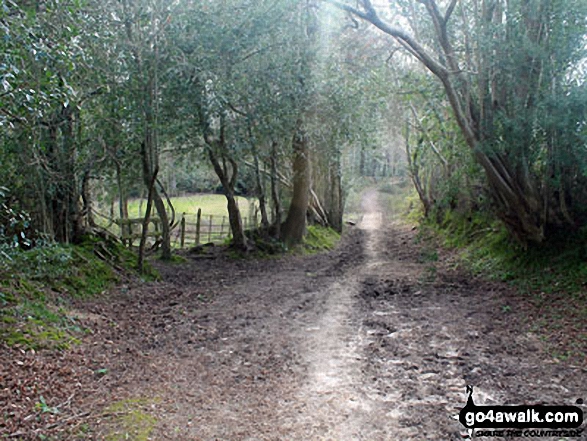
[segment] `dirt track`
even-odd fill
[[[264,261],[202,260],[161,267],[165,281],[118,293],[115,305],[96,305],[98,315],[109,317],[115,325],[96,338],[106,357],[111,357],[111,371],[96,396],[148,398],[158,422],[152,439],[203,440],[459,440],[464,430],[453,418],[465,403],[465,384],[474,384],[476,404],[574,404],[578,398],[587,398],[586,370],[556,363],[543,352],[541,344],[518,323],[515,300],[505,286],[474,280],[438,267],[433,273],[409,229],[391,222],[381,208],[374,190],[363,198],[364,217],[357,227],[346,234],[340,247],[330,254],[307,258],[293,257]],[[508,304],[512,311],[504,313],[503,305]]]
[[[96,381],[79,406],[90,410],[97,440],[116,429],[116,417],[103,412],[115,400],[142,399],[142,410],[158,418],[152,440],[462,440],[463,428],[453,417],[465,403],[465,384],[475,385],[475,404],[574,404],[578,398],[587,399],[587,369],[555,362],[519,321],[524,312],[511,291],[502,285],[475,280],[426,261],[424,250],[414,243],[414,232],[391,219],[382,209],[377,192],[371,190],[363,199],[364,216],[358,226],[348,231],[338,249],[328,254],[265,260],[200,259],[159,267],[165,281],[134,287],[120,287],[109,302],[96,302],[87,315],[97,333],[90,337],[95,367],[108,367],[108,374]]]

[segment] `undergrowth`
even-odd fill
[[[497,222],[491,222],[480,216],[475,216],[465,219],[452,215],[446,215],[441,225],[433,227],[443,238],[445,246],[462,249],[462,261],[475,273],[488,275],[494,279],[510,282],[525,293],[540,291],[548,294],[563,291],[571,296],[582,294],[587,286],[587,231],[571,236],[553,237],[545,244],[524,246],[512,240],[506,229]]]
[[[20,248],[3,247],[0,257],[0,340],[11,346],[17,346],[26,349],[66,349],[79,341],[86,331],[69,313],[68,308],[73,299],[87,299],[102,293],[119,281],[122,274],[133,272],[136,268],[136,256],[116,242],[104,240],[98,237],[88,236],[79,246],[63,245],[50,242],[41,243],[28,251]]]
[[[152,404],[151,400],[140,398],[135,399],[127,399],[116,402],[110,405],[106,410],[106,415],[113,415],[113,420],[107,434],[104,440],[111,441],[121,441],[131,439],[137,441],[148,441],[157,423],[157,419],[148,412]]]
[[[523,246],[512,239],[505,228],[500,223],[480,214],[476,214],[466,218],[452,213],[447,213],[439,224],[425,222],[422,226],[422,234],[430,233],[440,238],[444,246],[460,250],[457,265],[461,265],[474,274],[505,282],[516,288],[520,295],[524,296],[533,307],[531,328],[550,344],[552,355],[562,359],[575,358],[585,359],[587,344],[587,330],[584,325],[587,321],[587,231],[578,232],[569,236],[552,237],[546,244]]]
[[[302,244],[294,247],[289,250],[295,254],[303,254],[308,255],[331,250],[336,246],[340,239],[340,234],[331,228],[318,225],[310,225],[307,228]],[[257,258],[268,258],[272,256],[279,256],[288,251],[287,246],[279,240],[274,238],[264,238],[258,234],[250,236],[254,243],[254,250],[252,255]]]
[[[307,233],[304,239],[301,249],[304,254],[311,254],[330,250],[334,248],[340,239],[340,234],[334,230],[334,229],[317,225],[313,225],[307,227]]]

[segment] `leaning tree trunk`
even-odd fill
[[[153,193],[153,201],[159,217],[161,222],[161,247],[162,251],[161,258],[163,260],[170,260],[172,256],[171,245],[171,228],[170,223],[165,204],[158,190],[155,189]]]
[[[419,168],[417,156],[412,157],[412,153],[410,149],[410,128],[409,124],[406,124],[405,147],[409,173],[424,209],[424,217],[428,218],[432,207],[431,201],[422,185],[419,174]]]
[[[158,89],[158,85],[157,68],[150,75],[145,87],[145,106],[144,110],[145,118],[145,139],[142,152],[143,162],[144,181],[148,191],[150,191],[151,182],[159,168],[158,138],[157,125],[157,111],[156,97]],[[161,248],[162,252],[161,257],[162,260],[171,260],[172,256],[171,245],[171,227],[165,204],[160,194],[155,185],[152,191],[153,200],[161,225]]]
[[[144,273],[144,262],[145,248],[147,239],[148,231],[148,226],[150,222],[151,215],[152,209],[153,199],[155,188],[155,182],[157,178],[158,170],[159,169],[155,169],[151,177],[151,181],[149,183],[146,212],[145,213],[142,224],[142,230],[138,253],[138,262],[137,266],[140,273]]]
[[[302,127],[298,123],[298,128],[292,143],[294,157],[293,162],[293,194],[287,217],[282,227],[282,240],[289,246],[298,244],[302,242],[306,227],[306,215],[309,203],[309,193],[311,185],[311,168],[309,158],[309,149],[307,136]]]
[[[244,231],[240,210],[233,191],[225,191],[225,195],[227,200],[227,208],[229,216],[229,221],[232,233],[233,233],[233,242],[234,246],[240,249],[247,249],[247,241],[245,236]]]
[[[142,145],[143,179],[148,192],[152,192],[152,199],[158,214],[161,225],[162,236],[161,241],[162,252],[161,257],[162,260],[170,260],[172,256],[171,249],[171,238],[169,221],[165,205],[165,204],[155,186],[151,191],[151,184],[156,177],[154,172],[158,170],[158,165],[153,166],[149,148],[145,145],[150,142],[148,135],[145,142]]]
[[[532,242],[539,243],[544,241],[545,229],[552,220],[559,217],[553,208],[545,207],[544,200],[553,198],[541,189],[525,158],[514,158],[498,151],[488,151],[487,146],[492,136],[495,110],[515,110],[505,102],[500,102],[500,97],[507,96],[509,101],[520,100],[530,107],[543,72],[538,60],[531,56],[518,60],[522,67],[518,89],[508,89],[508,84],[498,85],[499,73],[493,69],[495,54],[491,52],[480,52],[477,83],[467,77],[458,60],[457,54],[451,44],[447,25],[458,2],[451,2],[445,13],[441,13],[435,0],[423,1],[434,27],[437,47],[440,53],[434,55],[402,28],[388,24],[381,19],[370,0],[362,0],[360,9],[331,0],[327,1],[371,23],[385,33],[394,37],[413,55],[440,80],[461,131],[476,160],[484,169],[494,200],[499,208],[497,213],[513,235],[523,243]],[[522,30],[535,45],[543,44],[545,25],[538,20],[531,19],[529,13],[533,10],[529,2],[525,2],[528,6],[522,12]],[[479,22],[487,29],[495,29],[502,19],[501,11],[495,9],[484,2]],[[505,46],[511,47],[513,37],[506,35]]]
[[[218,141],[215,146],[211,140],[207,140],[207,149],[209,158],[218,177],[222,185],[227,202],[227,207],[229,218],[229,222],[233,239],[232,243],[235,248],[243,250],[248,250],[248,245],[246,235],[245,235],[240,211],[235,196],[235,190],[238,174],[238,168],[237,163],[232,159],[222,155],[222,165],[214,150],[225,150],[224,140]],[[229,173],[227,162],[230,164],[232,171]]]
[[[159,65],[158,32],[153,33],[154,38],[149,41],[149,57],[143,59],[143,53],[137,37],[134,32],[132,2],[123,0],[122,5],[125,17],[124,24],[129,46],[139,73],[143,78],[142,102],[144,121],[144,140],[142,144],[143,178],[146,188],[150,192],[151,184],[159,167],[157,128],[158,124],[158,112],[159,79],[158,75]],[[152,190],[154,203],[161,223],[162,233],[161,241],[162,251],[161,260],[170,260],[172,256],[171,249],[171,228],[165,205],[155,185]],[[154,29],[156,21],[152,19]]]

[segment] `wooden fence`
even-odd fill
[[[179,222],[172,232],[172,241],[174,246],[182,248],[189,246],[195,246],[204,243],[221,243],[232,236],[228,216],[208,215],[204,215],[199,208],[196,214],[183,213]],[[134,240],[140,240],[142,228],[143,219],[139,218],[133,219],[119,219],[114,222],[119,226],[120,238],[131,247]],[[160,219],[153,216],[150,220],[149,231],[147,236],[156,240],[161,237],[161,224]],[[251,217],[242,217],[243,225],[245,230],[258,226],[257,212]]]
[[[143,218],[135,218],[133,219],[117,219],[113,222],[120,228],[119,236],[123,243],[128,244],[129,247],[133,245],[133,241],[140,240],[142,233]],[[146,237],[150,238],[159,239],[161,235],[161,222],[159,218],[155,217],[151,217],[149,221],[149,230]]]

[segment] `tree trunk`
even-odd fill
[[[78,179],[75,173],[75,156],[76,145],[73,128],[73,115],[70,107],[64,107],[53,119],[48,128],[47,139],[48,152],[47,157],[50,169],[55,175],[53,183],[54,190],[47,197],[51,213],[52,234],[56,241],[63,243],[76,243],[80,241],[83,233],[82,216],[80,212],[79,201]]]
[[[122,172],[120,162],[117,160],[115,160],[116,176],[118,189],[119,199],[119,214],[121,222],[121,229],[122,237],[129,236],[128,242],[126,239],[121,240],[125,246],[130,245],[131,241],[130,237],[132,232],[133,231],[129,223],[128,225],[123,221],[128,220],[129,216],[128,211],[128,196],[123,184],[122,177]]]
[[[155,183],[159,169],[155,169],[152,175],[151,180],[148,185],[148,189],[147,206],[142,225],[142,232],[139,246],[138,255],[138,269],[141,274],[144,269],[144,259],[145,249],[152,208],[153,198],[155,190]]]
[[[144,121],[144,139],[142,145],[143,177],[147,190],[151,191],[151,183],[156,178],[155,171],[159,171],[158,130],[158,120],[159,110],[157,98],[159,93],[159,77],[158,73],[159,67],[158,33],[156,20],[151,21],[153,28],[153,40],[149,42],[149,55],[153,58],[148,57],[144,60],[136,36],[133,31],[133,21],[131,5],[128,1],[122,1],[125,18],[124,23],[126,35],[131,48],[131,52],[139,72],[143,79],[142,101]],[[172,256],[171,249],[171,229],[165,205],[153,183],[153,199],[162,227],[161,243],[162,247],[161,260],[170,260]]]
[[[153,192],[153,201],[158,214],[159,218],[161,222],[161,248],[162,252],[161,257],[162,260],[170,260],[172,256],[171,243],[171,231],[169,218],[166,210],[165,203],[161,197],[159,191],[155,188]]]
[[[79,182],[75,173],[76,143],[74,133],[74,119],[72,107],[68,106],[63,108],[62,117],[63,121],[61,130],[63,139],[63,152],[64,156],[63,167],[64,167],[63,174],[65,181],[65,186],[66,202],[65,206],[68,223],[67,227],[67,241],[73,243],[79,243],[84,233],[84,220],[79,206],[80,193]]]
[[[273,141],[272,143],[271,158],[271,193],[273,205],[273,223],[275,230],[275,237],[281,237],[281,203],[279,193],[278,159],[278,148],[277,142]]]
[[[233,238],[232,244],[236,248],[247,251],[248,247],[246,236],[244,232],[241,215],[235,196],[235,190],[238,174],[238,167],[235,161],[230,158],[222,157],[222,165],[214,150],[224,150],[223,136],[220,137],[223,139],[213,144],[211,140],[207,140],[207,149],[209,158],[218,177],[222,185],[227,202],[227,208],[229,216],[229,221]],[[232,170],[229,173],[227,162],[230,164]]]
[[[309,192],[311,185],[311,168],[309,158],[309,151],[307,135],[301,126],[301,122],[298,122],[298,127],[292,143],[294,157],[293,162],[293,194],[287,217],[282,227],[282,240],[289,246],[295,245],[302,242],[306,227],[306,214],[308,209],[309,199]]]
[[[158,136],[157,129],[157,108],[156,97],[158,86],[157,65],[155,65],[145,86],[145,106],[144,110],[145,116],[145,138],[142,151],[143,161],[144,181],[149,191],[152,180],[159,168]],[[162,260],[171,260],[172,255],[171,248],[171,235],[170,224],[164,201],[162,199],[155,185],[153,185],[153,200],[161,225],[161,248],[162,252],[161,257]]]
[[[151,140],[149,136],[146,136],[145,142],[143,142],[141,151],[142,155],[143,169],[143,179],[148,192],[152,192],[152,200],[155,206],[161,225],[162,230],[161,241],[162,252],[161,259],[164,260],[170,260],[172,255],[171,250],[171,242],[169,221],[165,205],[159,193],[154,185],[151,191],[151,183],[156,179],[155,172],[159,168],[156,164],[153,168],[152,159],[152,148],[148,148],[146,144],[151,144]]]
[[[365,152],[365,148],[362,146],[361,145],[360,154],[359,174],[362,177],[366,175],[365,168],[365,160],[366,160],[365,156],[366,156]]]
[[[424,209],[424,217],[428,217],[430,213],[431,209],[431,203],[423,186],[422,186],[419,174],[419,168],[417,162],[417,158],[412,156],[410,149],[410,128],[409,124],[406,124],[406,132],[405,139],[406,155],[408,162],[408,168],[412,181],[417,192]]]
[[[263,234],[267,234],[269,228],[269,224],[266,205],[265,191],[263,185],[261,174],[257,148],[253,140],[251,140],[252,151],[254,163],[256,190],[257,196],[259,201],[259,205],[261,216],[261,227]]]
[[[489,69],[494,64],[495,52],[479,52],[477,71],[479,75],[475,90],[459,64],[454,50],[449,41],[447,24],[454,9],[449,9],[443,17],[434,0],[427,0],[423,2],[433,23],[440,54],[432,54],[402,28],[390,25],[381,20],[370,0],[363,0],[363,11],[347,5],[334,2],[337,6],[358,16],[374,25],[387,34],[396,38],[425,66],[440,80],[461,131],[475,158],[484,170],[489,183],[492,195],[498,207],[497,213],[513,235],[523,243],[530,242],[541,243],[545,237],[545,228],[558,217],[556,213],[545,215],[544,199],[552,199],[553,195],[543,194],[544,190],[539,187],[536,177],[532,175],[526,157],[510,157],[498,151],[485,151],[487,143],[493,136],[495,105],[500,111],[509,110],[505,103],[498,101],[504,96],[514,103],[517,99],[526,108],[532,108],[542,75],[542,69],[534,55],[528,54],[518,61],[522,67],[520,71],[521,78],[513,85],[501,84],[502,90],[495,90],[499,85],[497,72]],[[543,9],[541,4],[522,9],[522,30],[534,44],[539,45],[544,37],[543,26],[537,18]],[[495,29],[503,14],[484,2],[481,14],[481,25],[487,29]],[[506,34],[505,46],[511,46],[513,37]],[[510,106],[509,111],[515,111],[515,106]],[[497,100],[492,102],[490,92]]]
[[[227,200],[227,206],[229,217],[229,221],[231,229],[233,236],[233,242],[234,246],[240,249],[247,250],[247,242],[243,227],[242,220],[238,204],[233,191],[225,191],[225,195]]]
[[[343,208],[342,185],[339,157],[338,159],[331,164],[330,173],[330,206],[328,212],[328,221],[331,227],[338,232],[342,232],[343,218]]]
[[[90,185],[90,170],[87,170],[84,174],[82,182],[82,190],[81,195],[83,203],[83,209],[82,216],[86,219],[87,225],[91,230],[96,226],[93,215],[93,210]]]

